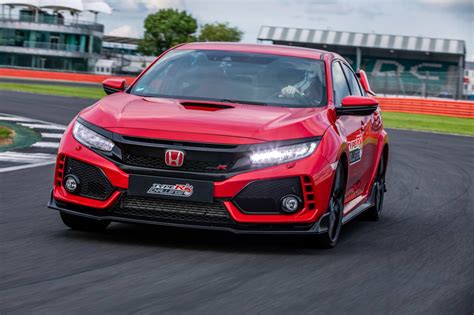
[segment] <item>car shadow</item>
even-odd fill
[[[148,225],[113,223],[105,232],[99,233],[82,232],[69,230],[65,227],[65,231],[59,235],[63,237],[81,239],[86,241],[129,245],[146,246],[160,248],[225,252],[233,252],[259,254],[282,254],[303,255],[327,252],[327,250],[318,248],[315,243],[314,238],[302,235],[238,235],[228,232],[166,227]],[[330,251],[342,251],[348,245],[351,235],[355,234],[365,223],[359,220],[355,220],[344,226],[338,245]]]

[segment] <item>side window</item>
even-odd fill
[[[334,62],[332,68],[333,83],[334,95],[335,106],[340,107],[341,102],[344,97],[351,95],[343,70],[342,70],[339,62]]]
[[[357,96],[361,96],[363,95],[361,91],[360,85],[353,71],[346,64],[342,64],[342,67],[346,76],[351,92],[351,94]]]

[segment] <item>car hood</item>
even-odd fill
[[[157,98],[145,98],[123,93],[119,93],[107,97],[80,113],[81,118],[93,124],[113,132],[125,135],[182,140],[201,141],[206,140],[210,142],[224,142],[246,143],[283,140],[311,137],[322,135],[329,125],[327,111],[323,108],[288,108],[280,107],[234,104],[225,104],[224,109],[216,109],[215,106],[222,106],[222,103],[202,102]]]

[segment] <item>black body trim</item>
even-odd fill
[[[336,108],[336,114],[339,116],[346,115],[363,116],[367,116],[371,115],[376,111],[378,107],[376,106],[348,106],[344,107],[340,107]]]
[[[108,95],[114,94],[122,91],[121,89],[117,89],[109,87],[108,87],[104,85],[103,88],[105,93]]]

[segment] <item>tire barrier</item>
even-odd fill
[[[112,77],[112,75],[101,75],[82,73],[58,72],[51,71],[33,70],[22,69],[4,68],[0,68],[0,77],[18,78],[25,79],[31,79],[55,81],[64,81],[86,83],[95,83],[100,84],[106,79]],[[129,85],[136,77],[123,76]]]
[[[474,118],[474,102],[470,101],[439,99],[408,98],[387,97],[378,97],[382,111],[418,114],[422,114],[444,116],[466,118]]]

